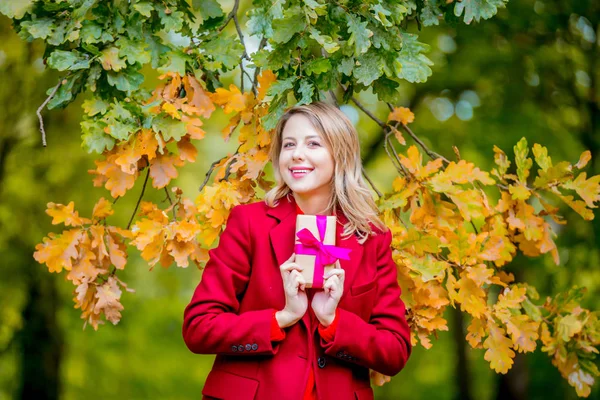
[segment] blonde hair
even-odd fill
[[[360,244],[364,243],[369,236],[375,234],[372,225],[385,232],[387,228],[378,216],[379,211],[365,182],[362,175],[362,165],[358,135],[357,131],[342,111],[331,105],[321,102],[292,107],[282,116],[277,125],[271,141],[270,158],[273,166],[276,184],[265,196],[265,201],[268,206],[275,207],[280,199],[292,192],[282,178],[279,168],[279,159],[282,143],[282,133],[288,120],[294,115],[304,115],[323,138],[331,152],[334,162],[334,175],[331,183],[332,187],[332,194],[327,209],[336,213],[339,208],[348,220],[344,226],[343,237],[357,235]]]

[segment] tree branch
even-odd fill
[[[368,182],[374,191],[375,191],[379,198],[380,198],[383,196],[382,194],[376,187],[370,178],[367,174],[363,166],[362,171],[362,173],[365,178]]]
[[[222,157],[222,158],[218,160],[213,162],[210,167],[205,176],[205,178],[203,182],[199,188],[199,192],[201,192],[208,182],[213,171],[216,166],[217,165],[224,159],[227,157]]]
[[[42,134],[42,143],[45,148],[47,146],[46,137],[46,133],[44,127],[43,119],[41,113],[41,112],[48,103],[54,96],[59,88],[63,83],[63,78],[61,78],[50,94],[36,111],[40,124],[40,131]]]
[[[149,178],[150,170],[149,164],[148,163],[146,176],[145,178],[141,192],[133,212],[131,216],[126,229],[129,230],[130,228],[137,211],[142,199],[145,192],[146,186]]]

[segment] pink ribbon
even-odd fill
[[[317,228],[319,235],[317,239],[309,229],[305,228],[296,233],[300,243],[295,245],[295,254],[316,255],[313,282],[313,287],[323,287],[324,266],[335,263],[339,259],[349,260],[351,249],[344,248],[326,244],[323,243],[327,222],[327,216],[316,215]]]

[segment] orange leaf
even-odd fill
[[[126,246],[116,237],[109,233],[107,236],[108,238],[108,245],[110,256],[110,260],[113,265],[118,269],[123,270],[127,262]]]
[[[134,174],[137,170],[138,162],[143,155],[138,152],[139,148],[133,146],[126,142],[122,145],[117,147],[114,160],[115,164],[119,165],[122,171],[128,174]]]
[[[578,162],[575,166],[576,168],[581,169],[585,167],[591,159],[591,152],[588,150],[587,150],[582,153]]]
[[[158,146],[158,142],[155,136],[156,135],[154,131],[150,129],[143,129],[136,134],[136,139],[134,144],[135,152],[141,156],[146,155],[149,161],[156,157],[156,153]]]
[[[239,112],[246,108],[245,97],[240,91],[234,84],[230,84],[229,90],[221,88],[217,88],[214,94],[211,94],[212,101],[222,107],[223,107],[225,113],[229,114],[234,111]]]
[[[513,342],[505,336],[505,331],[500,327],[488,321],[489,336],[485,341],[483,345],[487,350],[484,356],[485,360],[489,362],[492,369],[493,369],[498,373],[506,374],[512,366],[515,354],[511,347]]]
[[[105,283],[97,287],[97,291],[95,296],[97,301],[93,311],[97,314],[103,312],[107,320],[115,324],[116,324],[120,321],[121,315],[120,311],[124,309],[120,302],[120,298],[122,292],[118,285],[117,280],[111,276]]]
[[[261,101],[264,99],[269,88],[276,80],[276,76],[272,71],[268,70],[263,70],[258,79],[259,88],[258,89],[258,100]]]
[[[72,266],[72,259],[77,260],[79,254],[77,247],[84,234],[80,229],[73,229],[68,231],[64,231],[61,235],[56,236],[55,234],[51,233],[43,239],[43,243],[38,244],[34,253],[34,259],[40,263],[45,263],[50,271],[60,273],[62,269],[71,270]]]
[[[93,218],[97,220],[106,218],[114,213],[114,210],[112,210],[112,204],[102,196],[95,205],[93,209]]]
[[[181,115],[176,107],[171,103],[166,102],[162,104],[162,110],[173,118],[176,119],[181,119]]]
[[[215,109],[215,107],[209,95],[204,90],[196,78],[190,75],[186,75],[183,79],[184,86],[186,91],[186,96],[188,99],[188,103],[194,107],[194,112],[199,115],[209,118]]]
[[[74,202],[72,201],[66,206],[60,204],[56,204],[52,202],[47,203],[47,208],[46,212],[49,216],[53,217],[52,224],[55,225],[63,222],[66,226],[80,226],[85,223],[90,223],[91,221],[84,218],[80,218],[77,211],[74,211]]]
[[[414,115],[409,108],[403,107],[397,107],[388,115],[388,121],[396,121],[400,122],[405,125],[414,121]]]
[[[193,243],[189,242],[181,242],[177,240],[172,240],[168,242],[166,247],[169,253],[173,258],[178,267],[187,268],[189,264],[189,257],[195,250]]]
[[[177,141],[177,145],[179,152],[179,157],[182,161],[185,160],[193,163],[196,159],[198,152],[195,146],[191,142],[188,136],[181,139],[178,143]]]
[[[154,160],[150,166],[150,175],[153,180],[153,187],[158,188],[162,188],[169,184],[170,181],[178,176],[178,172],[174,165],[177,165],[179,160],[177,156],[165,154],[166,155],[160,155]]]

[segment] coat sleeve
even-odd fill
[[[260,354],[269,355],[277,353],[278,345],[270,340],[273,309],[255,310],[239,313],[240,301],[246,289],[250,277],[252,255],[248,217],[238,205],[232,209],[225,229],[216,248],[209,251],[209,260],[204,269],[201,281],[198,285],[189,304],[184,311],[183,336],[185,343],[192,352],[200,354],[234,354],[239,356]]]
[[[392,376],[397,374],[405,365],[411,352],[410,330],[405,317],[405,306],[400,298],[401,290],[398,283],[396,265],[392,258],[390,246],[392,237],[391,232],[387,231],[383,234],[377,249],[377,296],[372,314],[368,323],[357,315],[344,309],[339,309],[337,329],[333,341],[327,342],[321,339],[320,343],[326,354],[343,360],[364,366],[386,375]]]

